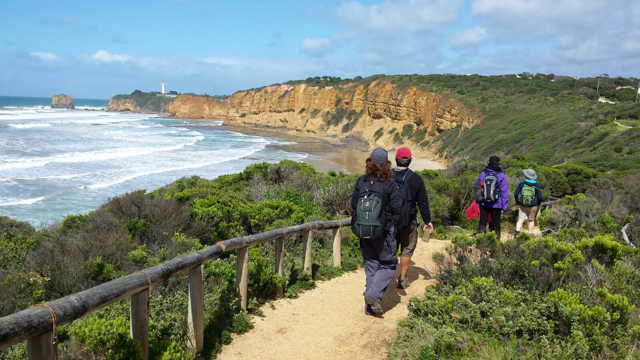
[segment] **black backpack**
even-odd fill
[[[357,203],[356,211],[354,215],[355,219],[352,226],[352,230],[355,235],[361,239],[378,239],[382,237],[385,223],[383,207],[384,207],[384,184],[378,180],[361,177],[359,180],[359,187],[360,191]]]
[[[496,175],[492,174],[487,174],[484,179],[484,181],[480,181],[476,183],[475,192],[476,201],[480,202],[489,203],[494,203],[498,200],[499,196],[497,191],[498,183],[498,179]]]
[[[398,229],[403,228],[408,226],[411,220],[411,196],[409,186],[409,180],[414,173],[409,169],[404,172],[403,176],[399,176],[394,171],[394,179],[403,200],[400,212],[400,216],[397,225]]]

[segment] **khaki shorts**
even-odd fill
[[[531,222],[535,221],[537,214],[538,210],[538,206],[530,207],[519,206],[518,219],[519,220],[527,220]]]
[[[401,250],[401,256],[406,257],[411,257],[416,249],[417,243],[418,234],[417,227],[417,221],[413,220],[406,228],[399,230],[397,236],[398,244]]]

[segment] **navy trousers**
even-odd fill
[[[373,298],[377,300],[381,300],[385,291],[395,274],[397,262],[397,255],[396,257],[397,245],[395,230],[396,228],[392,227],[385,232],[385,238],[376,240],[372,239],[360,241],[361,250],[364,260],[364,267],[366,279],[366,285],[365,296]]]

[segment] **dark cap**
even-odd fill
[[[372,151],[370,158],[372,162],[377,163],[384,163],[388,162],[388,155],[387,151],[382,148],[378,147]]]

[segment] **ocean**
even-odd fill
[[[223,128],[222,121],[193,121],[168,118],[157,114],[117,113],[104,111],[107,100],[74,99],[75,110],[49,108],[50,98],[0,97],[0,215],[27,222],[37,227],[55,224],[71,214],[84,214],[93,210],[113,197],[140,189],[151,191],[181,178],[195,175],[208,178],[239,172],[249,165],[260,162],[276,162],[283,159],[302,160],[307,154],[285,151],[273,145],[286,144],[283,140],[234,132]]]

